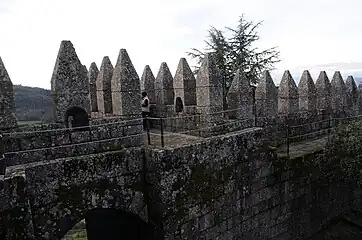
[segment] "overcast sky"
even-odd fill
[[[259,48],[278,46],[281,53],[282,62],[277,65],[277,70],[272,73],[275,82],[279,82],[281,73],[286,69],[290,70],[294,76],[300,75],[305,68],[311,70],[312,76],[316,78],[320,70],[326,70],[330,77],[334,70],[340,70],[345,78],[350,74],[362,76],[362,0],[305,0],[301,1],[281,0],[136,0],[129,1],[115,0],[0,0],[0,54],[14,84],[50,88],[50,81],[61,40],[71,40],[82,63],[88,67],[94,60],[99,68],[103,56],[109,56],[114,66],[121,47],[126,49],[140,77],[144,67],[147,63],[156,75],[162,61],[167,63],[173,75],[175,73],[179,58],[188,56],[184,53],[193,47],[202,49],[209,25],[219,28],[226,26],[235,26],[240,15],[244,14],[248,20],[258,21],[265,20],[259,31],[262,40],[258,43]]]

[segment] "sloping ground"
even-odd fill
[[[344,240],[358,240],[362,239],[362,213],[358,212],[350,212],[345,215],[339,220],[329,225],[326,229],[314,236],[311,240],[335,240],[339,239]]]

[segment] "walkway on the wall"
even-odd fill
[[[202,137],[184,134],[169,132],[164,131],[166,132],[163,132],[163,136],[164,146],[171,147],[177,147],[186,145],[200,141],[201,141],[205,138]],[[149,134],[150,138],[150,145],[154,147],[162,147],[162,144],[161,131],[156,129],[151,129]],[[145,134],[144,139],[143,137],[145,145],[148,145],[148,136],[149,135]]]
[[[306,140],[298,142],[291,143],[289,146],[289,159],[293,159],[297,158],[323,150],[328,140],[328,136],[325,136],[315,139]],[[277,152],[279,157],[287,157],[287,144],[284,144],[279,147],[278,146]]]

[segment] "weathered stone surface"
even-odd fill
[[[175,94],[173,86],[173,78],[167,65],[164,61],[161,65],[155,80],[155,92],[156,104],[163,105],[173,105],[174,103],[175,98]]]
[[[113,112],[112,103],[112,95],[111,84],[113,73],[113,66],[108,56],[105,56],[102,61],[101,67],[98,76],[96,83],[97,93],[98,111],[103,115],[112,113]]]
[[[252,90],[250,84],[248,80],[242,72],[238,69],[231,84],[227,97],[227,101],[230,112],[229,113],[230,118],[244,119],[253,118],[253,101]],[[235,109],[235,111],[231,110]]]
[[[53,95],[54,107],[54,117],[56,122],[62,122],[66,124],[68,119],[66,119],[67,111],[75,107],[79,110],[85,111],[86,114],[90,115],[90,91],[89,80],[87,74],[87,69],[81,63],[71,42],[69,41],[62,41],[60,47],[56,61],[51,81],[51,87]]]
[[[183,101],[183,105],[186,106],[197,105],[196,98],[196,80],[193,73],[190,68],[185,58],[181,58],[179,62],[178,67],[175,74],[174,80],[175,98],[179,97]]]
[[[317,101],[317,110],[323,110],[327,112],[331,112],[331,84],[325,71],[321,71],[316,82],[315,87],[316,85]]]
[[[357,101],[358,108],[357,106],[358,110],[358,115],[362,115],[362,83],[360,83],[357,90],[358,92],[358,103]]]
[[[112,92],[113,114],[121,116],[139,118],[141,115],[141,106],[140,102],[141,98],[141,93],[140,80],[136,71],[132,63],[126,50],[121,48],[113,73],[112,80]]]
[[[255,91],[255,97],[256,115],[260,117],[275,116],[277,115],[278,107],[278,91],[269,72],[270,71],[264,71],[262,78],[258,84]]]
[[[17,125],[17,121],[15,115],[15,109],[14,98],[13,85],[1,57],[0,58],[0,130],[4,130],[16,127]]]
[[[278,113],[281,114],[293,114],[299,111],[299,98],[298,89],[293,78],[288,70],[286,70],[283,75],[279,86],[278,93]]]
[[[339,71],[335,71],[331,83],[331,106],[332,110],[336,113],[340,113],[345,111],[346,109],[346,87],[340,72]]]
[[[149,65],[146,65],[143,72],[141,79],[141,90],[146,92],[149,98],[151,104],[155,104],[156,103],[155,98],[155,78],[151,69]]]
[[[94,112],[98,112],[97,93],[97,91],[96,82],[99,71],[97,66],[95,62],[92,62],[89,69],[88,74],[89,81],[90,85],[90,91],[91,107],[91,111]]]
[[[290,160],[278,158],[278,153],[264,145],[266,130],[261,128],[251,128],[246,130],[202,140],[176,147],[152,148],[105,149],[105,153],[66,158],[46,159],[39,157],[40,162],[23,166],[14,166],[13,171],[18,170],[21,177],[9,173],[5,181],[0,181],[0,234],[6,234],[6,239],[59,239],[78,222],[82,219],[89,210],[96,208],[109,208],[127,211],[146,221],[153,223],[152,228],[163,233],[158,239],[172,240],[177,239],[244,239],[248,240],[263,239],[307,239],[325,227],[330,219],[338,216],[342,213],[360,206],[362,198],[359,188],[352,185],[341,172],[339,161],[327,161],[320,149],[313,148],[300,155],[300,149],[308,148],[316,142],[296,144],[290,150]],[[352,169],[360,166],[353,159],[344,162],[345,169]],[[116,132],[106,126],[103,134]],[[308,125],[309,130],[322,123],[318,122],[314,125]],[[27,138],[40,136],[37,134],[28,134]],[[73,141],[78,139],[72,135]],[[82,151],[83,147],[75,150]]]
[[[308,70],[304,70],[298,85],[299,101],[299,110],[302,111],[315,112],[316,110],[317,99],[316,96],[316,90],[314,82]]]
[[[220,121],[222,118],[222,114],[219,113],[223,110],[223,94],[221,77],[215,61],[214,56],[210,53],[206,53],[196,78],[196,88],[197,104],[198,108],[201,113],[210,114],[209,118],[210,122],[216,121]]]
[[[346,104],[347,110],[349,113],[349,115],[357,115],[358,113],[358,103],[357,105],[358,99],[358,91],[356,83],[353,77],[354,76],[348,76],[348,77],[346,81],[346,94],[347,92],[346,100]]]

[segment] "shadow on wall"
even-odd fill
[[[132,213],[116,209],[103,209],[102,208],[90,210],[86,215],[85,220],[86,224],[87,236],[88,240],[147,240],[145,239],[151,240],[155,239],[153,236],[153,232],[151,226],[140,218],[140,217]]]

